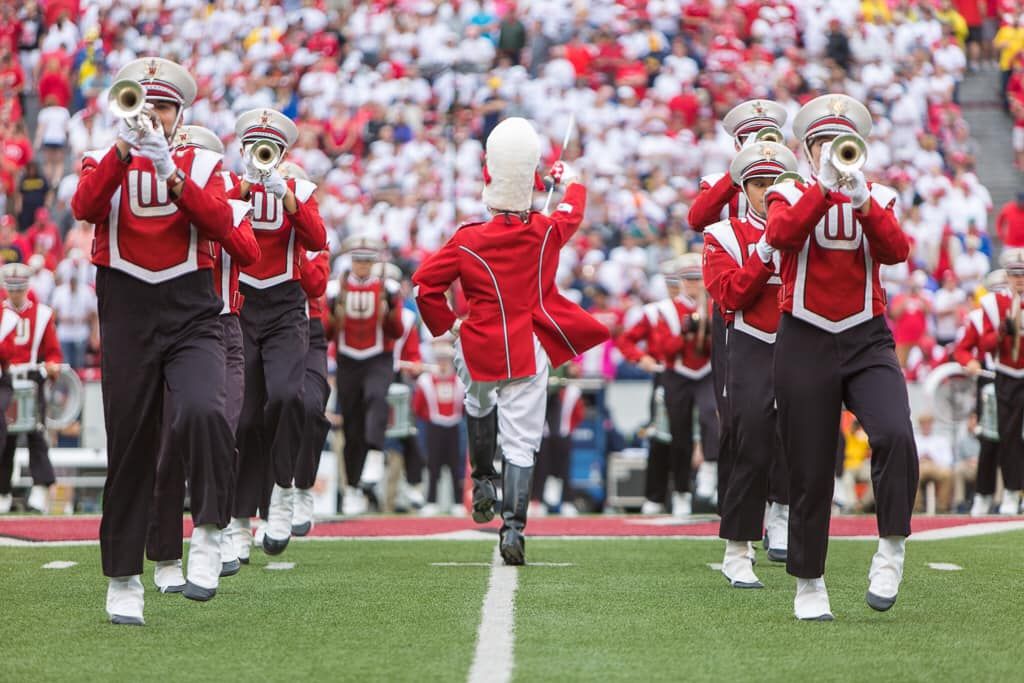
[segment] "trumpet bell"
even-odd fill
[[[793,171],[788,171],[777,176],[773,184],[792,183],[798,182],[803,183],[805,182],[804,178],[797,172]]]
[[[853,134],[843,134],[833,140],[831,150],[832,163],[841,175],[847,175],[861,169],[867,160],[867,147],[865,141],[860,136]]]
[[[769,126],[759,130],[754,136],[753,138],[755,142],[772,142],[780,144],[785,144],[785,139],[782,130],[777,127]]]
[[[281,158],[281,151],[277,145],[267,140],[261,140],[254,143],[251,149],[251,154],[254,166],[262,173],[268,173],[279,165]]]
[[[111,87],[108,94],[108,108],[113,115],[118,118],[133,118],[142,113],[145,105],[145,93],[142,87],[138,82],[128,79],[122,79],[115,82]]]

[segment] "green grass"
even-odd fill
[[[756,569],[768,588],[758,591],[734,590],[706,564],[722,560],[719,542],[662,540],[580,541],[529,539],[528,556],[534,562],[574,562],[572,567],[528,567],[521,571],[516,604],[516,681],[617,680],[895,680],[1020,680],[1021,590],[1024,585],[1024,531],[952,541],[911,543],[904,586],[894,610],[879,615],[865,605],[866,572],[874,544],[852,541],[831,543],[827,578],[837,622],[797,623],[791,615],[794,582],[780,566],[761,561]],[[206,605],[153,591],[150,565],[146,565],[146,627],[110,627],[103,611],[105,590],[96,547],[0,548],[0,680],[115,681],[166,677],[224,681],[243,680],[462,681],[468,673],[489,571],[483,567],[431,567],[430,562],[488,562],[493,552],[491,543],[450,541],[378,542],[372,541],[294,543],[278,560],[297,563],[291,571],[267,571],[261,552],[238,576],[224,579],[217,597]],[[960,573],[928,569],[927,562],[951,562],[965,567]],[[80,564],[65,570],[40,570],[51,560],[73,560]]]

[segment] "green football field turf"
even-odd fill
[[[1020,643],[1024,621],[1024,531],[956,540],[910,543],[904,587],[896,606],[886,614],[873,613],[863,601],[873,542],[832,541],[827,576],[835,623],[797,623],[791,615],[794,582],[780,566],[761,561],[756,569],[768,588],[756,592],[733,589],[707,564],[721,561],[722,546],[716,541],[644,540],[528,540],[530,561],[573,564],[519,569],[513,681],[613,680],[846,680],[943,681],[1022,680]],[[487,566],[431,566],[433,562],[489,563],[494,545],[476,541],[330,541],[293,543],[282,557],[267,558],[257,551],[239,576],[223,579],[216,599],[204,604],[154,592],[147,563],[146,627],[115,627],[104,623],[105,580],[100,576],[97,547],[0,548],[0,680],[21,681],[233,680],[464,681],[469,670],[490,570]],[[40,568],[54,559],[78,562],[67,570]],[[291,570],[266,570],[270,560],[296,563]],[[928,562],[954,563],[963,571],[936,571]]]

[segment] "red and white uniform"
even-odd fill
[[[412,310],[402,307],[400,314],[402,329],[402,334],[394,343],[395,369],[397,373],[400,368],[400,362],[413,363],[418,363],[422,361],[420,346],[420,337],[417,316]]]
[[[43,362],[52,363],[61,363],[63,358],[56,332],[53,310],[47,306],[27,299],[22,310],[16,309],[9,300],[4,302],[3,306],[5,310],[3,323],[0,329],[8,324],[8,311],[17,316],[16,326],[10,338],[5,340],[10,342],[10,353],[9,362],[14,364]]]
[[[436,337],[450,330],[456,319],[444,295],[454,281],[459,278],[471,310],[460,331],[462,354],[472,379],[479,382],[495,382],[532,376],[541,370],[536,363],[534,336],[538,339],[554,368],[609,338],[607,328],[558,292],[554,279],[560,251],[582,223],[587,191],[581,184],[572,183],[551,217],[532,211],[524,224],[518,216],[501,214],[486,222],[462,226],[440,250],[423,262],[412,278],[417,286],[417,301],[423,321]]]
[[[313,193],[317,187],[312,183],[301,179],[289,178],[285,181],[296,197],[297,209],[294,214],[287,214],[282,200],[266,192],[261,184],[251,185],[249,200],[253,208],[251,223],[262,255],[257,263],[241,268],[240,282],[261,290],[286,282],[300,279],[300,259],[303,250],[318,251],[326,249],[326,231]],[[240,199],[240,183],[227,192],[229,198]]]
[[[1024,378],[1024,332],[1019,336],[1020,340],[1017,360],[1013,361],[1013,336],[1005,332],[1005,321],[1009,318],[1012,305],[1012,295],[1004,292],[991,292],[982,297],[981,304],[984,312],[983,327],[979,345],[983,351],[992,353],[995,361],[994,365],[996,372],[1015,378]]]
[[[559,417],[559,437],[570,437],[575,429],[582,421],[585,416],[585,407],[583,402],[581,389],[576,384],[569,384],[560,390],[560,403],[561,409]]]
[[[622,334],[617,341],[618,348],[630,362],[637,362],[646,354],[639,346],[640,341],[646,341],[647,354],[664,363],[667,371],[672,371],[690,380],[699,380],[711,373],[710,352],[710,324],[701,345],[694,334],[684,334],[683,323],[697,310],[698,303],[684,296],[674,299],[666,299],[645,307],[643,316]],[[710,301],[706,314],[710,322]]]
[[[402,337],[403,331],[401,315],[403,307],[398,299],[399,290],[396,283],[374,276],[361,280],[348,273],[342,287],[344,294],[344,318],[337,330],[336,342],[338,353],[353,359],[360,360],[393,351],[396,340]],[[381,318],[381,308],[386,305],[385,298],[391,300],[391,311]]]
[[[249,204],[236,200],[229,200],[233,214],[232,229],[220,243],[215,245],[216,253],[214,264],[214,289],[224,303],[221,314],[238,315],[244,299],[238,288],[240,266],[252,265],[260,259],[260,250],[248,216]]]
[[[705,230],[704,265],[704,280],[711,296],[725,312],[726,322],[733,322],[735,330],[752,336],[766,343],[774,343],[780,317],[778,298],[781,282],[778,272],[780,259],[777,251],[772,261],[766,264],[755,252],[755,248],[763,233],[765,226],[764,219],[749,211],[745,220],[734,218],[714,224]]]
[[[782,252],[781,261],[782,291],[780,307],[795,317],[831,333],[841,332],[885,313],[885,293],[879,278],[879,264],[893,265],[904,262],[910,253],[909,240],[900,227],[894,211],[897,194],[886,186],[869,183],[870,197],[865,213],[856,212],[848,198],[839,193],[825,194],[818,184],[782,183],[771,187],[766,195],[768,243]]]
[[[745,195],[733,181],[729,173],[719,173],[701,177],[698,193],[690,207],[688,214],[688,222],[693,230],[701,232],[711,225],[723,220],[734,218],[744,219],[747,213],[748,203]]]
[[[984,329],[985,309],[979,308],[969,312],[966,320],[952,353],[953,359],[964,367],[973,360],[979,360],[985,367],[991,367],[991,356],[980,349],[980,344]],[[990,293],[986,297],[995,295]]]
[[[422,373],[417,379],[413,399],[412,409],[416,416],[437,426],[450,427],[459,425],[463,417],[463,404],[464,392],[462,384],[454,373],[443,377],[430,373]]]
[[[117,269],[147,283],[159,283],[202,269],[212,268],[216,252],[216,243],[226,237],[233,223],[220,172],[221,156],[207,150],[189,147],[172,150],[172,159],[187,175],[179,198],[174,199],[164,182],[157,180],[152,161],[135,154],[126,163],[119,159],[116,148],[112,146],[109,150],[86,152],[78,186],[70,203],[75,217],[96,225],[92,257],[93,264]]]
[[[328,314],[326,296],[326,290],[330,269],[329,255],[327,251],[307,252],[301,254],[300,281],[308,300],[308,316],[309,320],[320,319],[326,330]]]

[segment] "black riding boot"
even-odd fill
[[[501,528],[499,550],[506,565],[525,565],[525,542],[524,531],[526,524],[534,466],[520,467],[505,461],[503,469],[503,492],[502,513],[503,523]]]
[[[497,408],[486,416],[478,418],[467,415],[468,446],[471,465],[473,520],[478,523],[485,523],[494,518],[497,499],[497,485],[498,475],[494,467],[494,460],[497,450]]]

